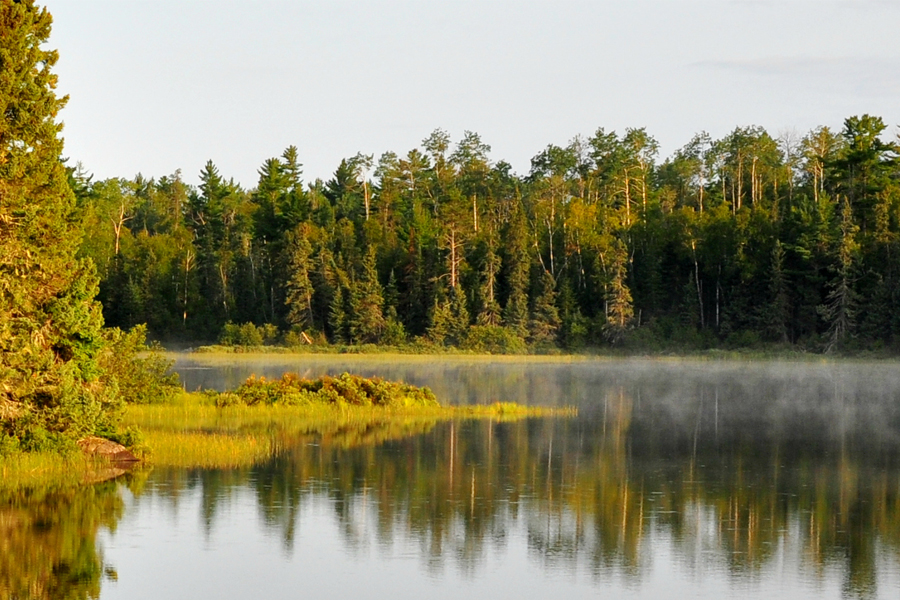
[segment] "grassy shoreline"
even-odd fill
[[[449,406],[439,404],[430,390],[400,383],[348,375],[308,380],[286,373],[279,381],[252,377],[233,392],[181,392],[167,402],[154,404],[133,404],[126,407],[121,425],[140,432],[132,450],[144,460],[140,468],[155,467],[226,469],[248,467],[273,457],[283,449],[298,443],[318,442],[345,447],[381,443],[428,432],[441,422],[456,420],[488,419],[500,422],[539,417],[568,417],[577,414],[574,408],[533,407],[497,402],[489,405]],[[102,458],[89,457],[76,452],[71,454],[17,452],[0,457],[0,489],[54,485],[68,486],[94,482],[125,473],[121,467]]]
[[[164,352],[168,357],[189,356],[199,361],[233,360],[237,357],[245,358],[280,357],[288,358],[305,356],[331,358],[349,357],[377,361],[395,357],[407,362],[441,360],[465,362],[526,363],[551,363],[629,361],[652,361],[671,362],[686,361],[707,362],[778,361],[808,363],[862,362],[900,362],[900,354],[887,351],[873,351],[825,354],[798,350],[724,350],[716,349],[678,352],[596,351],[517,354],[491,354],[451,349],[431,353],[406,351],[396,347],[377,347],[374,351],[367,346],[320,347],[242,346],[224,346],[212,345],[195,348],[168,349]]]

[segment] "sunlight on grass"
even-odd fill
[[[210,433],[194,431],[178,432],[159,430],[145,430],[144,437],[146,445],[152,449],[147,457],[150,464],[162,466],[202,468],[233,468],[252,465],[270,456],[273,449],[272,440],[265,436],[243,435],[236,435],[224,433]]]
[[[105,478],[110,469],[110,465],[105,459],[95,459],[79,453],[64,455],[54,452],[22,452],[0,456],[0,489],[9,490],[25,486],[76,485]]]
[[[206,394],[184,393],[171,404],[129,406],[122,425],[140,427],[148,451],[145,459],[150,464],[160,466],[218,468],[230,468],[255,464],[294,444],[313,441],[347,448],[367,444],[376,444],[429,432],[438,422],[458,419],[488,419],[506,421],[542,416],[574,416],[575,409],[554,409],[522,406],[510,403],[496,403],[491,405],[454,407],[440,406],[398,407],[308,404],[299,406],[269,405],[235,405],[217,408]]]

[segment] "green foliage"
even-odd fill
[[[229,322],[224,325],[218,341],[222,346],[245,346],[249,347],[269,345],[274,345],[279,339],[280,333],[277,327],[271,324],[257,325],[250,323],[237,324]]]
[[[303,185],[296,147],[264,162],[256,189],[248,192],[222,176],[211,162],[202,169],[198,189],[182,184],[179,174],[153,179],[91,181],[81,169],[70,173],[88,235],[81,254],[94,260],[101,274],[100,296],[108,324],[125,327],[144,322],[156,338],[211,339],[222,334],[222,343],[248,347],[271,343],[264,332],[237,323],[267,324],[285,330],[297,325],[321,346],[353,344],[355,348],[416,342],[421,351],[507,347],[488,340],[501,330],[485,328],[473,336],[468,327],[507,327],[533,351],[593,347],[640,349],[730,347],[738,343],[797,345],[807,349],[900,348],[900,320],[891,309],[900,295],[900,168],[897,143],[887,141],[883,120],[866,114],[846,120],[840,133],[817,127],[801,140],[775,139],[761,127],[739,127],[717,140],[702,132],[660,164],[657,141],[642,127],[618,133],[600,129],[563,147],[551,145],[534,157],[529,174],[517,177],[507,163],[490,159],[490,146],[470,131],[456,144],[440,129],[406,154],[387,152],[378,160],[361,153],[341,161],[330,179]],[[88,346],[71,348],[87,357],[93,350]],[[307,345],[292,333],[291,346]],[[90,294],[90,273],[82,289]]]
[[[484,325],[472,325],[468,330],[465,337],[460,345],[461,349],[468,350],[479,353],[496,354],[527,354],[528,348],[524,339],[517,335],[515,331],[507,327]]]
[[[180,390],[178,374],[169,372],[173,363],[164,357],[158,345],[148,346],[146,342],[146,326],[139,325],[126,332],[114,328],[105,330],[106,344],[101,356],[100,363],[103,370],[103,378],[107,384],[116,388],[120,399],[128,404],[148,404],[165,402]],[[113,431],[109,435],[119,435]]]
[[[0,110],[5,115],[0,125],[0,437],[16,439],[22,450],[70,450],[79,437],[114,428],[122,402],[113,386],[105,384],[99,358],[104,346],[101,307],[94,299],[97,293],[97,276],[92,262],[75,257],[82,235],[76,215],[76,203],[61,156],[63,145],[57,115],[68,99],[55,96],[56,77],[51,70],[59,57],[56,51],[44,49],[50,33],[52,16],[29,0],[0,2],[0,73]]]
[[[294,374],[287,373],[279,380],[251,377],[233,392],[218,393],[207,392],[217,406],[245,405],[249,406],[281,404],[288,405],[308,405],[315,404],[396,407],[437,407],[437,401],[429,388],[419,388],[405,383],[391,382],[378,378],[365,378],[345,373],[338,377],[325,377],[315,380],[304,379]]]
[[[543,347],[551,346],[555,344],[560,322],[556,302],[555,280],[548,271],[543,271],[540,276],[538,292],[536,296],[530,324],[530,332],[531,340],[536,346]]]

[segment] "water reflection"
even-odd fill
[[[343,553],[329,555],[329,573],[355,573],[381,555],[414,558],[409,569],[429,573],[445,586],[488,581],[498,560],[516,562],[516,548],[526,548],[515,579],[503,584],[511,595],[533,584],[532,571],[569,574],[592,590],[619,584],[638,597],[659,595],[647,582],[688,580],[687,594],[716,581],[708,595],[738,589],[744,597],[818,593],[833,582],[840,596],[869,598],[897,594],[900,553],[900,446],[897,433],[900,378],[882,365],[827,366],[664,365],[642,371],[604,364],[589,371],[579,364],[554,366],[540,385],[540,394],[551,404],[580,403],[579,418],[434,423],[389,435],[327,436],[299,433],[279,438],[279,454],[252,468],[229,471],[157,469],[144,485],[105,484],[72,492],[5,498],[0,503],[3,567],[0,593],[16,589],[53,589],[54,593],[21,597],[97,597],[104,564],[94,542],[98,527],[116,528],[125,495],[129,511],[145,519],[134,530],[175,527],[187,510],[198,517],[205,549],[247,544],[247,532],[236,524],[257,520],[264,545],[277,546],[280,558],[299,569],[331,542],[322,535],[336,536]],[[437,389],[450,389],[462,370],[432,366],[422,374]],[[492,384],[501,395],[539,377],[521,375],[532,367],[514,364],[515,374]],[[191,557],[191,577],[211,584],[223,575],[221,563],[205,570],[199,554]],[[366,585],[406,586],[387,570],[367,574]],[[57,582],[47,564],[71,565],[57,572],[89,574]],[[149,513],[147,507],[166,505],[163,515]],[[307,582],[327,574],[303,572]],[[33,560],[38,548],[48,561]],[[339,580],[330,591],[345,593]]]
[[[102,578],[117,579],[115,568],[105,562],[96,544],[98,530],[101,526],[114,531],[123,511],[123,503],[115,482],[105,482],[78,488],[30,489],[0,491],[0,597],[12,599],[36,599],[59,600],[99,598]]]
[[[900,557],[900,473],[894,436],[882,437],[845,422],[825,427],[829,414],[796,413],[792,422],[773,422],[786,416],[742,405],[723,392],[699,395],[690,407],[675,413],[646,398],[640,402],[621,385],[606,389],[595,413],[575,420],[531,420],[517,423],[461,422],[440,425],[427,434],[349,449],[325,444],[296,443],[270,462],[245,472],[242,480],[201,471],[194,483],[205,498],[223,499],[237,482],[254,490],[264,524],[292,551],[303,503],[327,496],[346,548],[362,548],[412,539],[426,568],[441,573],[449,561],[462,573],[476,574],[490,552],[502,552],[515,529],[524,528],[531,559],[547,570],[588,571],[599,583],[613,576],[640,583],[664,544],[670,545],[681,567],[699,577],[714,564],[732,580],[751,579],[789,558],[797,563],[794,578],[840,571],[846,595],[864,597],[877,595],[879,561]],[[160,473],[169,490],[179,490],[179,472]],[[204,501],[204,519],[215,519],[215,505]]]

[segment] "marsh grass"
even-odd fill
[[[232,468],[256,464],[295,444],[314,442],[347,448],[367,444],[377,444],[430,431],[438,422],[467,419],[490,419],[496,421],[512,421],[530,417],[573,416],[576,410],[529,407],[508,403],[498,403],[482,406],[384,406],[333,404],[314,404],[294,405],[268,404],[215,406],[215,397],[201,393],[184,393],[171,404],[128,406],[123,425],[141,428],[148,451],[145,458],[151,465],[173,467]]]
[[[36,487],[77,485],[105,478],[112,466],[106,459],[89,457],[77,452],[63,455],[56,452],[16,452],[0,456],[0,490],[7,491],[25,487]]]
[[[656,347],[627,345],[619,348],[603,347],[587,347],[574,350],[554,348],[537,349],[531,348],[524,352],[489,353],[450,346],[424,345],[409,345],[399,346],[367,344],[361,345],[265,346],[234,346],[214,345],[200,346],[192,350],[195,355],[204,357],[227,356],[233,360],[235,355],[342,355],[369,356],[380,359],[393,355],[409,360],[417,356],[432,361],[437,355],[442,360],[481,360],[495,362],[569,362],[634,359],[653,360],[765,361],[780,360],[803,362],[862,360],[898,360],[898,352],[892,348],[874,348],[847,350],[828,354],[814,348],[776,344],[766,344],[750,347],[725,347],[697,348],[675,344]]]
[[[199,468],[236,468],[250,466],[272,455],[273,451],[273,444],[271,439],[263,435],[236,434],[230,433],[215,433],[200,431],[185,431],[145,430],[144,437],[147,444],[152,450],[147,456],[151,464],[161,466]]]

